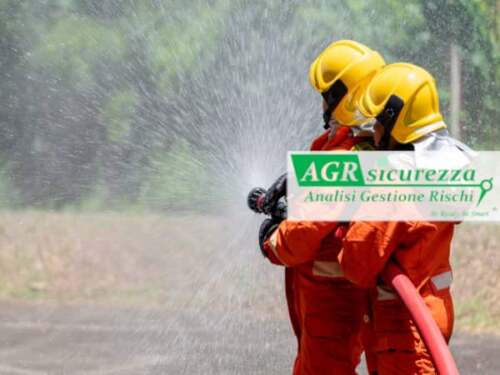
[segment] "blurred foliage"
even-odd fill
[[[17,196],[15,187],[13,183],[12,177],[9,173],[8,168],[4,167],[0,171],[0,209],[6,209],[10,210],[17,209],[21,203],[19,197]]]
[[[185,141],[179,141],[166,152],[159,150],[152,158],[153,163],[149,177],[142,190],[139,200],[144,206],[152,209],[175,210],[186,210],[194,208],[198,211],[206,211],[210,209],[210,190],[212,186],[209,172],[204,165],[202,155]]]
[[[204,65],[209,59],[208,55],[214,48],[214,42],[222,28],[222,24],[218,20],[228,9],[229,1],[219,1],[212,7],[209,2],[200,2],[201,5],[194,8],[179,6],[175,9],[175,13],[161,14],[153,21],[149,20],[154,28],[155,32],[151,33],[149,40],[153,74],[160,80],[161,88],[168,89],[172,81],[176,76],[184,74],[191,74]]]
[[[481,146],[486,144],[497,147],[499,133],[497,129],[498,99],[500,72],[499,64],[498,25],[498,6],[495,0],[462,0],[411,0],[403,2],[396,0],[367,0],[362,2],[354,0],[347,0],[340,2],[334,8],[329,1],[308,1],[300,9],[301,19],[317,32],[321,47],[333,39],[351,38],[363,42],[382,53],[388,63],[403,61],[415,63],[429,70],[436,78],[440,90],[441,108],[444,114],[448,115],[450,76],[450,46],[455,43],[461,51],[462,87],[462,105],[463,109],[461,126],[464,139],[470,143]],[[495,142],[487,142],[493,138]]]
[[[57,76],[61,83],[69,85],[71,88],[83,90],[87,86],[94,86],[99,73],[95,71],[103,66],[102,62],[105,61],[110,65],[114,66],[124,59],[124,55],[127,47],[120,31],[104,25],[98,20],[94,20],[87,17],[71,15],[61,19],[42,36],[37,47],[31,55],[29,60],[34,68],[41,67]]]
[[[134,91],[130,90],[119,90],[118,92],[110,96],[102,108],[101,115],[99,119],[101,123],[106,124],[107,132],[107,140],[111,143],[119,143],[126,139],[131,130],[134,111],[137,103],[137,99]]]
[[[462,61],[462,132],[466,141],[480,147],[498,147],[498,83],[500,76],[498,36],[499,31],[498,2],[494,0],[365,0],[304,0],[254,2],[247,0],[26,0],[0,0],[0,157],[11,179],[10,184],[0,184],[2,197],[7,186],[23,205],[57,208],[75,204],[98,192],[100,202],[116,201],[140,204],[154,202],[153,208],[180,208],[187,196],[198,196],[198,186],[186,188],[183,178],[169,170],[169,163],[180,162],[192,173],[202,174],[204,153],[193,156],[193,148],[206,149],[210,139],[209,124],[225,111],[224,105],[236,105],[237,100],[222,92],[226,84],[232,85],[240,100],[263,93],[263,82],[253,80],[256,73],[277,71],[269,68],[280,48],[292,50],[297,45],[306,46],[307,56],[297,56],[297,61],[310,60],[333,39],[350,38],[366,43],[381,52],[388,62],[409,61],[422,65],[436,76],[440,90],[442,109],[447,117],[449,104],[450,47],[453,43],[460,48]],[[179,141],[184,131],[173,125],[180,111],[189,110],[190,98],[197,102],[196,126],[204,129],[204,137]],[[230,69],[232,79],[239,77],[239,82],[207,83],[202,92],[192,92],[197,77],[221,77]],[[306,66],[302,77],[292,72],[288,86],[307,85]],[[266,80],[266,89],[282,90],[282,80],[274,76]],[[239,33],[245,34],[245,39],[235,40]]]

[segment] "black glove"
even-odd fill
[[[286,174],[283,174],[267,189],[262,208],[264,214],[272,215],[272,211],[276,208],[278,202],[282,197],[286,196],[287,190],[287,185]]]
[[[287,216],[287,201],[283,199],[282,199],[277,202],[277,203],[272,209],[270,214],[272,218],[277,220],[280,222],[288,217]]]
[[[265,253],[264,244],[267,240],[277,228],[278,227],[281,220],[279,220],[275,218],[266,218],[262,223],[259,230],[259,243],[260,249],[264,257],[268,257],[266,251]]]

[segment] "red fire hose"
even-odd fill
[[[408,278],[396,264],[389,262],[386,267],[382,275],[384,279],[388,284],[392,285],[408,309],[424,341],[436,367],[437,371],[440,375],[459,375],[458,369],[441,332],[422,298],[412,283]]]

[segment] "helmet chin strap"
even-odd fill
[[[329,89],[322,93],[322,95],[327,105],[327,107],[323,114],[324,125],[324,129],[328,129],[330,127],[330,123],[331,117],[334,111],[340,102],[344,97],[347,93],[347,87],[339,78]]]
[[[330,124],[331,118],[333,111],[333,110],[328,109],[324,111],[323,116],[324,125],[323,126],[325,130],[330,128]]]
[[[378,148],[381,150],[387,149],[389,146],[391,138],[391,134],[398,117],[403,107],[404,103],[402,99],[395,95],[392,95],[387,102],[382,112],[376,117],[377,121],[381,123],[384,128],[384,132]]]

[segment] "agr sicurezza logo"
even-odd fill
[[[308,189],[303,202],[307,203],[313,202],[418,202],[439,203],[454,202],[471,203],[476,202],[476,207],[482,202],[487,193],[493,189],[493,177],[478,179],[477,169],[472,167],[458,168],[443,168],[438,166],[434,168],[419,168],[395,163],[385,160],[373,168],[362,168],[358,155],[354,154],[332,153],[298,153],[290,155],[297,183],[300,188],[322,188],[330,187],[345,188],[329,192],[312,189]],[[367,189],[348,189],[350,187]]]

